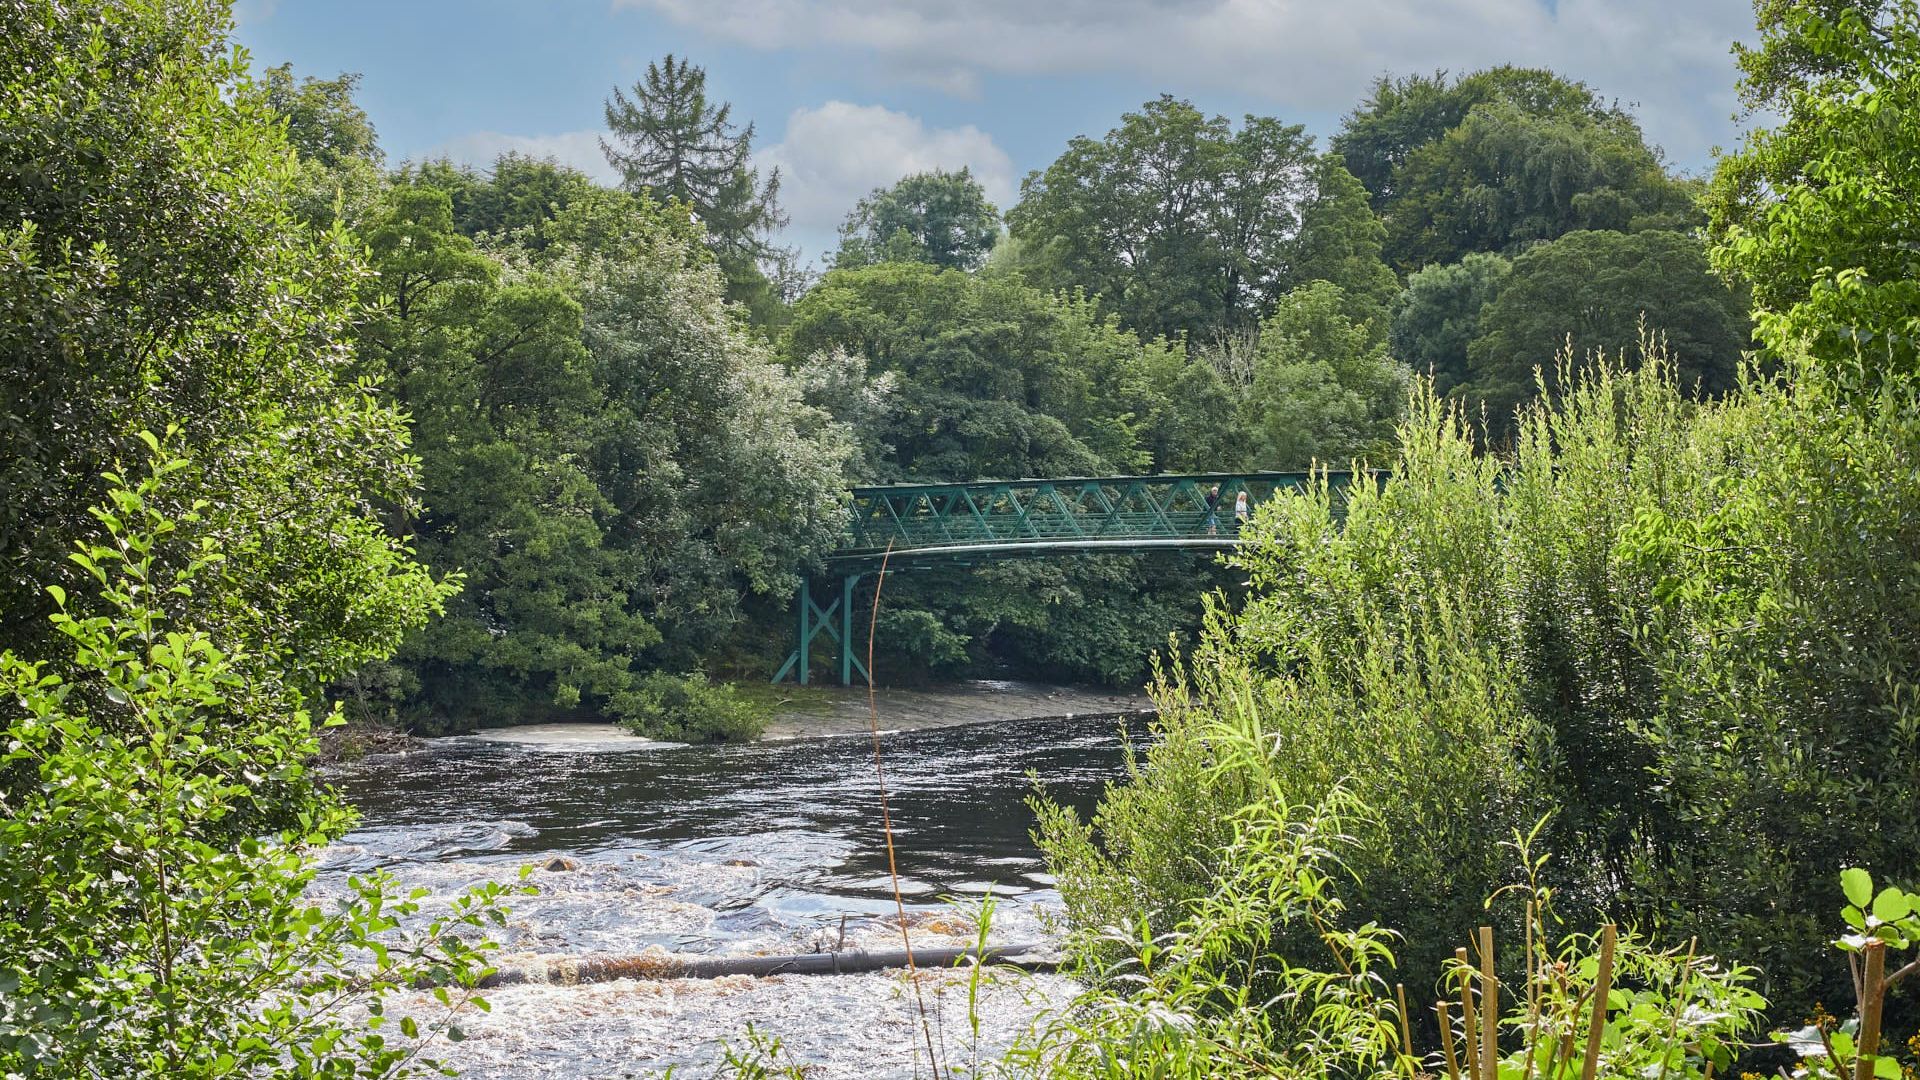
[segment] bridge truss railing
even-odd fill
[[[893,566],[926,565],[985,557],[1045,557],[1102,552],[1129,554],[1172,548],[1213,555],[1237,546],[1236,496],[1244,491],[1253,507],[1283,492],[1301,490],[1313,481],[1305,472],[1229,472],[1201,474],[1048,479],[854,488],[848,526],[822,575],[803,578],[796,600],[797,645],[772,681],[793,677],[803,685],[813,680],[812,652],[821,637],[833,648],[831,664],[843,685],[872,678],[861,661],[855,626],[855,591],[861,578],[877,569],[881,553],[888,552]],[[1350,481],[1346,473],[1329,473],[1328,482],[1338,488]],[[1207,499],[1216,487],[1219,491],[1211,510]]]
[[[890,542],[896,551],[974,544],[1001,545],[1063,540],[1165,540],[1208,536],[1232,525],[1236,496],[1244,490],[1254,506],[1281,490],[1298,490],[1310,481],[1309,473],[1277,472],[1029,480],[855,488],[849,526],[836,557],[883,550]],[[1212,511],[1206,500],[1214,487],[1220,490]]]

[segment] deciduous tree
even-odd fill
[[[1742,354],[1751,341],[1743,297],[1710,271],[1702,242],[1685,234],[1650,231],[1637,233],[1577,232],[1531,249],[1514,259],[1507,283],[1478,315],[1479,336],[1469,345],[1469,378],[1455,393],[1475,403],[1484,402],[1495,433],[1508,431],[1513,408],[1536,393],[1536,369],[1551,393],[1561,374],[1556,358],[1570,348],[1577,361],[1597,350],[1630,355],[1646,332],[1661,338],[1682,386],[1693,393],[1719,394],[1733,387]]]
[[[1381,332],[1348,316],[1350,302],[1338,285],[1317,280],[1288,294],[1262,328],[1255,364],[1253,390],[1245,405],[1246,421],[1256,437],[1256,463],[1264,468],[1303,469],[1315,463],[1344,468],[1354,456],[1380,452],[1389,447],[1407,388],[1406,369],[1389,357]]]
[[[1077,137],[1050,167],[1025,179],[1020,203],[1007,215],[1030,279],[1048,289],[1084,288],[1122,318],[1123,324],[1145,335],[1202,339],[1256,322],[1286,286],[1302,206],[1313,193],[1311,140],[1300,126],[1248,115],[1237,130],[1223,116],[1208,118],[1188,102],[1165,96],[1128,115],[1102,139]]]
[[[999,215],[980,184],[965,166],[957,172],[937,170],[909,175],[890,187],[876,189],[857,204],[840,228],[840,247],[834,259],[837,267],[852,268],[883,261],[922,261],[945,269],[974,270],[984,264],[1000,235]]]
[[[1506,283],[1512,263],[1500,254],[1470,253],[1456,264],[1429,266],[1411,275],[1394,303],[1389,324],[1389,342],[1392,354],[1417,374],[1432,378],[1435,392],[1444,395],[1468,377],[1468,348],[1481,333],[1481,312]]]

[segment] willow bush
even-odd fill
[[[1341,785],[1374,811],[1352,824],[1348,916],[1404,930],[1401,958],[1409,986],[1437,980],[1454,936],[1511,875],[1502,842],[1546,819],[1540,838],[1564,912],[1631,921],[1666,941],[1698,937],[1703,951],[1758,963],[1766,995],[1790,1011],[1845,989],[1830,979],[1818,900],[1842,858],[1897,879],[1920,861],[1920,719],[1910,678],[1920,667],[1919,398],[1902,383],[1861,401],[1804,370],[1789,388],[1750,382],[1724,403],[1689,403],[1656,343],[1633,372],[1606,357],[1581,370],[1562,357],[1561,397],[1524,408],[1511,458],[1479,456],[1466,418],[1418,390],[1383,478],[1342,493],[1326,486],[1264,506],[1235,565],[1249,577],[1251,597],[1238,613],[1216,605],[1200,644],[1158,682],[1159,742],[1086,820],[1043,803],[1040,833],[1086,954],[1104,958],[1098,928],[1142,920],[1164,933],[1216,886],[1235,813],[1263,798],[1310,804]],[[1261,753],[1222,755],[1227,740],[1254,741]]]

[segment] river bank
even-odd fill
[[[872,702],[881,732],[910,731],[1008,721],[1074,720],[1092,717],[1131,718],[1150,716],[1153,705],[1147,696],[1100,689],[1078,688],[1009,680],[971,680],[961,683],[925,688],[882,688],[875,691]],[[761,736],[764,740],[843,736],[868,733],[872,719],[866,687],[808,687],[802,705],[779,708]]]
[[[1141,719],[1153,715],[1153,702],[1143,694],[1007,680],[973,680],[925,688],[881,688],[874,692],[871,705],[866,687],[808,687],[770,694],[773,713],[759,739],[772,742],[869,734],[876,719],[882,734],[1008,722],[1078,721],[1090,718]],[[668,745],[628,733],[613,724],[579,723],[547,723],[478,730],[470,737],[495,743],[569,751],[637,749]]]

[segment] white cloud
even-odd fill
[[[840,48],[871,54],[885,73],[964,95],[994,73],[1025,75],[1109,73],[1150,76],[1175,94],[1204,89],[1246,93],[1286,109],[1327,113],[1350,109],[1378,74],[1467,70],[1502,63],[1546,65],[1641,106],[1638,112],[1651,137],[1685,161],[1702,162],[1709,144],[1729,139],[1735,73],[1727,51],[1733,38],[1752,32],[1748,0],[1561,0],[1553,7],[1537,0],[967,0],[615,0],[619,5],[646,8],[726,40],[765,50]]]
[[[879,106],[830,101],[816,108],[799,108],[789,115],[783,139],[755,155],[760,168],[778,167],[782,176],[781,201],[790,216],[793,237],[808,251],[821,252],[831,241],[837,226],[859,198],[910,173],[938,168],[953,170],[969,166],[996,205],[1005,210],[1015,195],[1014,169],[1010,158],[986,133],[971,125],[954,128],[928,128],[918,117]]]
[[[619,175],[607,162],[598,143],[600,132],[590,130],[541,135],[518,135],[489,131],[479,131],[456,137],[431,148],[419,155],[419,159],[447,158],[482,169],[490,168],[498,157],[511,151],[538,158],[550,158],[579,170],[600,183],[611,185],[619,183]]]

